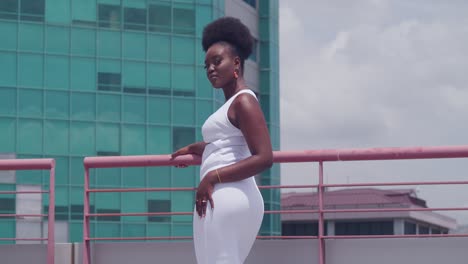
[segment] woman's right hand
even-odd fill
[[[192,154],[200,156],[202,155],[206,145],[208,144],[204,142],[197,142],[192,144],[191,144],[181,148],[171,154],[171,159],[175,159],[178,156],[190,154]],[[180,168],[184,168],[188,166],[185,164],[178,164],[180,165],[176,165],[176,167]]]

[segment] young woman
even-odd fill
[[[223,17],[207,25],[203,32],[202,46],[206,53],[205,66],[207,77],[214,88],[223,90],[226,101],[218,110],[207,119],[202,128],[203,142],[194,143],[178,150],[172,154],[173,159],[180,155],[193,154],[202,156],[200,175],[201,180],[197,189],[193,226],[196,257],[199,264],[240,264],[244,262],[254,242],[262,222],[264,210],[263,199],[253,176],[272,166],[272,149],[269,135],[265,120],[256,96],[247,86],[243,76],[244,70],[244,62],[252,52],[254,42],[249,30],[238,18]]]

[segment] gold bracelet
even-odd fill
[[[219,181],[220,184],[221,182],[220,176],[218,170],[219,169],[216,169],[217,176]]]

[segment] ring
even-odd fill
[[[202,203],[206,203],[207,201],[206,200],[202,200]]]

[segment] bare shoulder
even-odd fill
[[[257,99],[253,94],[245,92],[237,96],[234,100],[233,104],[234,104],[236,109],[240,109],[238,108],[244,109],[248,109],[253,107],[257,107],[259,104]]]

